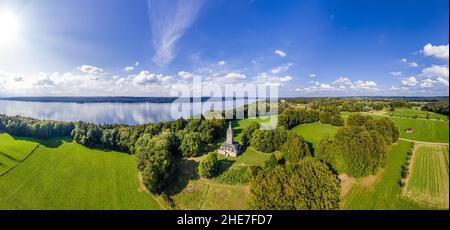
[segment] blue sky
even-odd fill
[[[416,0],[383,1],[375,0],[303,1],[297,0],[207,0],[130,0],[38,0],[0,0],[0,22],[6,29],[0,28],[0,36],[12,39],[0,42],[0,96],[80,95],[85,96],[127,95],[134,96],[167,96],[170,88],[177,85],[190,82],[193,76],[201,76],[205,84],[246,83],[264,83],[280,86],[280,96],[342,96],[365,95],[400,95],[413,96],[448,95],[449,2],[445,0],[420,1]]]

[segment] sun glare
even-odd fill
[[[16,15],[13,13],[9,11],[4,10],[0,10],[0,45],[3,44],[12,44],[17,40],[19,36],[20,26],[19,21]]]

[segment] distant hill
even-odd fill
[[[0,99],[1,100],[17,101],[34,102],[53,102],[76,103],[146,103],[171,103],[178,99],[182,102],[199,101],[205,102],[210,99],[215,100],[225,100],[225,98],[215,98],[207,97],[195,98],[188,98],[166,97],[4,97]],[[238,97],[233,99],[239,99]]]

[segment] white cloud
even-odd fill
[[[83,65],[79,67],[78,66],[78,71],[79,70],[84,73],[87,74],[94,76],[98,76],[102,74],[104,71],[104,70],[98,67],[87,65]]]
[[[403,86],[416,86],[418,83],[417,79],[413,76],[412,76],[408,78],[405,78],[407,79],[401,81]]]
[[[282,72],[284,72],[290,69],[290,68],[293,64],[294,63],[290,63],[280,66],[277,67],[271,70],[272,73],[274,74],[278,74]]]
[[[279,81],[284,82],[288,82],[294,79],[290,76],[286,76],[279,79],[281,80]]]
[[[428,67],[422,70],[422,75],[429,77],[438,77],[449,78],[449,67],[447,66],[432,65],[431,67]]]
[[[425,79],[421,81],[420,87],[423,88],[429,88],[433,87],[433,83],[437,82],[431,79]]]
[[[389,89],[395,91],[401,90],[400,89],[394,86],[393,86]]]
[[[448,61],[449,57],[449,46],[448,44],[446,45],[435,46],[429,43],[430,44],[425,45],[422,51],[422,52],[424,55],[425,56],[432,56],[436,58],[446,60]]]
[[[225,75],[225,79],[236,81],[237,80],[244,80],[246,79],[246,75],[238,73],[227,73],[229,74]]]
[[[365,81],[357,80],[352,86],[352,88],[362,90],[362,89],[367,90],[376,90],[377,88],[377,84],[373,81]]]
[[[134,65],[135,67],[139,66],[140,63],[137,61]]]
[[[393,76],[397,76],[396,77],[402,76],[402,72],[398,71],[400,72],[391,72],[389,73]]]
[[[317,76],[315,73],[311,73],[313,74],[309,74],[309,77],[314,78]]]
[[[176,54],[175,50],[177,43],[183,36],[188,28],[194,23],[197,18],[204,1],[202,0],[194,0],[190,1],[180,0],[170,1],[148,0],[148,11],[149,13],[155,52],[153,59],[154,62],[159,65],[164,65],[170,63],[175,58]]]
[[[333,82],[333,84],[338,85],[352,85],[352,81],[348,78],[346,77],[339,77],[338,79]]]
[[[226,61],[222,60],[223,61],[219,61],[218,63],[221,67],[222,66],[226,64]]]
[[[406,58],[402,58],[400,61],[400,62],[405,63],[409,62],[408,61]]]
[[[442,77],[438,77],[436,80],[448,87],[449,86],[449,82],[448,78],[446,79]]]
[[[185,79],[189,79],[193,77],[193,74],[189,72],[185,71],[180,71],[179,73],[178,71],[178,76],[181,78],[187,80]]]
[[[410,62],[408,65],[411,67],[418,67],[418,64],[415,62]]]
[[[127,72],[130,72],[134,70],[134,67],[132,66],[128,66],[123,69]]]
[[[279,50],[278,49],[273,52],[280,57],[284,58],[285,57],[287,56],[287,53],[283,52],[285,51]]]
[[[151,73],[148,71],[141,71],[139,74],[134,77],[133,82],[134,84],[139,85],[144,85],[148,84],[153,83],[156,81],[156,78],[155,74]]]

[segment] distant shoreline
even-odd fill
[[[162,103],[171,103],[175,101],[187,103],[192,102],[221,101],[240,100],[248,99],[246,100],[256,100],[256,98],[241,97],[229,98],[212,97],[190,98],[186,97],[182,98],[176,97],[145,97],[135,96],[137,97],[129,96],[85,96],[87,97],[79,96],[44,96],[42,97],[0,97],[0,100],[8,101],[31,102],[58,103]],[[306,99],[334,98],[335,99],[352,99],[350,98],[359,99],[367,98],[370,99],[416,99],[420,100],[427,99],[431,99],[435,100],[440,99],[448,99],[448,96],[337,96],[335,97],[331,96],[329,97],[279,97],[279,99],[293,99],[297,98]]]
[[[192,98],[165,97],[123,97],[117,96],[119,97],[0,97],[0,100],[8,101],[31,102],[56,103],[120,103],[158,103],[162,104],[167,103],[171,103],[176,101],[185,103],[194,102],[218,101],[223,100],[223,101],[238,100],[242,100],[246,99],[251,100],[256,100],[253,98],[214,98],[210,97]]]

